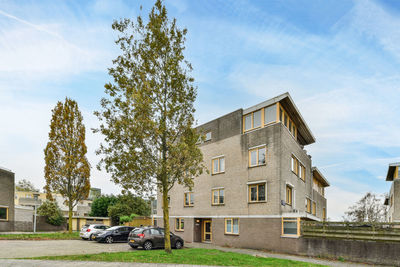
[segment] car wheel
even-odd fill
[[[151,250],[153,246],[152,243],[153,242],[147,241],[143,244],[143,248],[146,250]]]
[[[89,237],[89,241],[92,241],[93,240],[92,237],[93,234],[92,233]]]
[[[177,241],[175,244],[175,248],[177,249],[181,249],[183,246],[181,241]]]
[[[110,244],[113,243],[113,237],[111,236],[107,236],[105,240],[106,242],[106,243]]]

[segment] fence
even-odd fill
[[[136,227],[143,226],[149,226],[153,224],[152,218],[150,217],[136,217],[130,222],[128,222],[123,225],[128,226],[132,226]]]
[[[303,237],[339,239],[357,240],[378,241],[400,242],[400,223],[370,223],[366,222],[362,223],[346,222],[325,222],[305,221],[301,221],[301,234]]]

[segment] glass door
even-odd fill
[[[212,233],[211,220],[204,220],[203,223],[203,241],[210,242],[211,242],[212,238]]]

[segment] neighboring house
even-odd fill
[[[46,193],[33,192],[15,191],[15,205],[26,206],[40,205],[44,201],[46,200]],[[92,200],[84,200],[79,202],[73,209],[73,216],[88,216],[91,210]],[[52,195],[54,199],[57,203],[61,210],[64,215],[68,215],[68,207],[64,204],[65,198],[60,195],[62,194],[57,194],[53,193]]]
[[[386,181],[390,181],[392,182],[390,190],[389,195],[385,200],[384,204],[389,206],[388,212],[387,215],[387,221],[390,222],[400,222],[400,162],[396,163],[389,164],[389,166],[387,174]]]
[[[289,94],[286,93],[246,109],[240,109],[197,127],[205,133],[205,141],[199,145],[204,157],[204,162],[210,172],[195,178],[192,192],[177,183],[170,192],[170,221],[171,231],[181,236],[188,242],[210,242],[221,245],[279,250],[284,247],[293,247],[292,238],[298,238],[300,231],[300,220],[324,220],[327,215],[325,188],[330,185],[319,170],[312,166],[311,158],[304,149],[304,146],[314,143],[315,139]],[[159,191],[157,209],[157,225],[162,226],[162,197]]]
[[[14,227],[14,218],[15,214],[14,209],[14,199],[15,181],[15,177],[14,173],[9,170],[0,167],[0,231],[13,231]]]

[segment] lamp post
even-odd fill
[[[34,201],[35,199],[34,208],[34,228],[33,226],[34,230],[33,228],[34,233],[36,233],[37,217],[37,207],[41,205],[36,202],[40,200],[38,198],[40,194],[38,193],[34,193]]]

